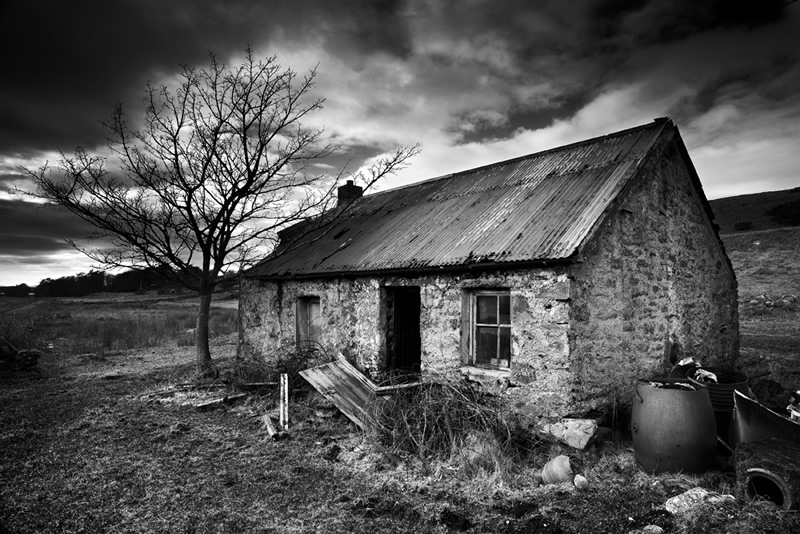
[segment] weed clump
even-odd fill
[[[300,376],[299,372],[334,360],[331,355],[318,342],[307,341],[298,345],[286,346],[279,349],[269,360],[273,361],[275,375],[277,380],[278,376],[284,373],[288,375],[289,391],[308,391],[310,385]]]
[[[289,345],[281,347],[262,358],[244,359],[238,361],[234,367],[228,374],[228,380],[235,386],[242,386],[248,383],[269,382],[277,382],[284,373],[288,375],[289,391],[293,394],[309,391],[309,384],[299,375],[300,371],[332,361],[331,357],[319,343],[307,342],[300,345]]]
[[[374,436],[380,444],[400,454],[410,455],[424,461],[437,460],[454,463],[462,474],[474,477],[480,473],[489,474],[508,471],[516,460],[527,458],[537,443],[535,438],[504,410],[498,399],[489,395],[465,381],[430,380],[413,387],[399,389],[391,396],[376,403],[374,417]]]
[[[43,343],[43,327],[44,315],[36,312],[21,314],[10,314],[0,315],[0,338],[14,347],[20,350],[34,348],[40,348]]]

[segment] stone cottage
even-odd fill
[[[630,403],[637,378],[663,374],[679,358],[691,356],[707,365],[730,365],[739,352],[736,278],[718,235],[711,210],[677,127],[667,118],[652,123],[581,142],[363,197],[360,188],[349,183],[339,189],[339,206],[317,220],[284,230],[277,252],[252,269],[242,280],[240,350],[245,355],[270,359],[278,348],[309,341],[317,342],[331,354],[340,353],[377,383],[396,373],[437,374],[454,377],[466,375],[488,385],[500,383],[513,409],[533,419],[584,415],[593,410]]]

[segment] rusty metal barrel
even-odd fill
[[[692,384],[685,378],[667,378],[663,379],[639,379],[633,401],[631,427],[636,458],[643,469],[651,473],[672,472],[699,473],[712,466],[715,458],[717,445],[717,433],[715,415],[708,391],[703,385]]]
[[[715,414],[719,436],[727,442],[731,441],[729,434],[729,427],[734,405],[734,391],[737,390],[748,396],[753,397],[747,376],[736,371],[717,367],[700,367],[686,371],[686,376],[690,383],[707,387]],[[696,376],[697,370],[703,370],[714,374],[716,381],[704,381],[701,376]]]
[[[748,380],[748,376],[733,370],[715,367],[701,367],[700,369],[713,373],[716,376],[717,382],[710,382],[702,381],[693,374],[698,370],[694,369],[687,372],[686,376],[691,383],[705,385],[708,389],[710,398],[715,411],[725,412],[729,414],[733,411],[734,401],[733,391],[737,390],[746,395],[751,396]]]

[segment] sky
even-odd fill
[[[33,186],[24,173],[80,148],[102,154],[107,141],[100,121],[107,120],[118,102],[135,121],[148,81],[156,85],[173,82],[181,65],[207,66],[210,52],[221,62],[236,63],[250,46],[258,57],[276,56],[279,63],[300,73],[318,69],[313,96],[325,98],[325,105],[306,124],[325,128],[325,136],[340,147],[330,165],[354,170],[396,147],[419,144],[421,151],[406,169],[378,185],[386,189],[556,147],[670,117],[678,127],[709,199],[799,187],[800,177],[800,4],[785,0],[391,0],[269,0],[97,0],[0,2],[0,48],[4,53],[0,92],[0,287],[88,272],[94,264],[64,241],[82,240],[90,229],[75,217],[20,194]]]

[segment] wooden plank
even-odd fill
[[[289,434],[285,431],[278,431],[273,423],[269,414],[264,414],[261,419],[263,427],[266,429],[269,435],[273,441],[278,441],[287,438]]]
[[[235,394],[216,399],[209,401],[200,403],[195,405],[196,409],[203,411],[218,406],[227,405],[246,397],[246,394],[243,393],[239,394]]]
[[[262,418],[262,422],[268,433],[270,437],[274,439],[278,432],[273,423],[269,414],[265,414]]]
[[[377,386],[344,359],[342,357],[337,361],[299,372],[317,391],[329,400],[352,421],[363,430],[367,429],[372,418],[371,413],[372,407],[377,400],[376,392]]]

